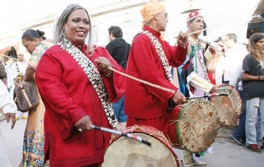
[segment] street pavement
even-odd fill
[[[208,167],[264,167],[264,151],[261,153],[254,152],[246,148],[246,146],[241,146],[236,143],[232,138],[231,140],[231,135],[233,128],[231,128],[221,127],[218,133],[218,135],[216,141],[214,145],[214,153],[212,154],[206,154],[204,160],[208,163]]]
[[[207,167],[264,167],[264,151],[261,153],[257,153],[247,149],[245,146],[238,145],[235,141],[231,139],[230,135],[233,127],[221,127],[218,132],[218,135],[213,146],[213,153],[211,154],[208,153],[200,159],[208,163]],[[22,157],[22,152],[23,136],[26,123],[26,120],[20,118],[16,123],[15,127],[12,131],[10,128],[10,124],[3,122],[0,123],[0,129],[4,137],[11,161],[13,167],[18,167]],[[176,150],[176,153],[179,158],[182,159],[182,150]]]

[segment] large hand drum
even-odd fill
[[[134,140],[124,137],[117,136],[113,138],[108,146],[104,155],[104,161],[101,167],[162,167],[179,167],[180,165],[177,157],[168,141],[162,132],[150,126],[137,125],[128,127],[122,132],[136,134],[147,140],[151,143],[151,147]]]
[[[219,118],[215,106],[209,101],[202,99],[196,100],[191,100],[186,103],[182,105],[176,106],[174,110],[170,113],[171,115],[169,118],[168,136],[172,143],[176,148],[182,148],[195,153],[199,153],[208,149],[212,145],[216,138],[219,125]]]
[[[216,93],[223,94],[227,94],[227,96],[215,96],[210,98],[209,100],[216,106],[218,114],[220,118],[220,123],[221,125],[230,126],[237,125],[242,109],[242,101],[240,96],[238,92],[235,87],[228,85],[221,85],[216,91]]]

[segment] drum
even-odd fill
[[[215,96],[210,98],[209,100],[216,106],[217,110],[220,120],[220,124],[226,126],[230,126],[237,125],[242,109],[242,101],[238,91],[237,92],[236,88],[230,85],[221,85],[216,91],[216,93],[223,94],[229,94],[226,96]]]
[[[195,153],[199,153],[208,149],[212,145],[216,138],[219,125],[219,119],[216,108],[210,101],[202,99],[196,100],[190,100],[186,103],[182,105],[176,106],[170,114],[168,128],[168,136],[170,140],[174,147],[179,148],[185,149],[191,152]]]
[[[135,140],[130,139],[123,136],[115,136],[110,142],[105,152],[104,157],[104,161],[101,167],[157,167],[161,166],[172,167],[181,167],[177,156],[174,152],[166,137],[164,136],[162,132],[150,126],[139,125],[135,125],[127,128],[122,132],[128,133],[132,133],[140,136],[151,143],[151,147],[144,144]]]

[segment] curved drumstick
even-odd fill
[[[108,69],[112,70],[112,71],[124,76],[126,76],[126,77],[137,81],[153,87],[166,91],[171,93],[175,93],[175,90],[164,87],[161,86],[156,84],[152,83],[149,82],[135,77],[119,71],[112,68],[113,67],[108,67]]]
[[[131,134],[133,133],[124,133],[120,131],[115,130],[107,128],[94,125],[92,125],[92,129],[97,130],[98,130],[106,132],[113,134],[127,137],[134,140],[138,141],[151,147],[151,143],[148,141],[137,135]]]
[[[187,100],[196,99],[205,98],[219,96],[227,96],[230,94],[224,93],[212,93],[214,94],[209,94],[202,96],[187,97],[186,96]]]
[[[173,90],[165,87],[159,86],[161,85],[154,84],[138,78],[132,76],[127,74],[114,69],[112,67],[108,67],[108,69],[112,70],[112,71],[124,76],[128,77],[129,78],[137,81],[148,85],[154,87],[155,87],[162,90],[173,93],[176,91]],[[202,96],[192,97],[187,97],[187,100],[194,99],[205,98],[217,96],[227,96],[230,94],[222,93],[215,93],[206,95]]]

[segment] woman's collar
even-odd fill
[[[84,42],[80,44],[81,43],[74,42],[70,42],[80,50],[82,51],[86,51],[87,47]]]

